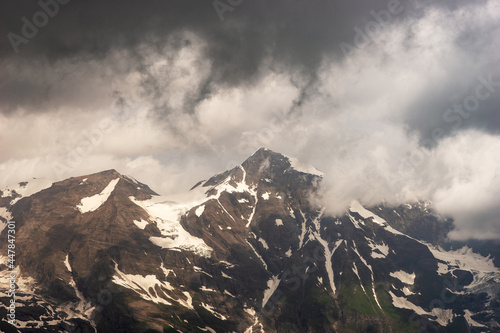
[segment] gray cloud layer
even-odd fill
[[[119,68],[108,68],[112,71],[139,71],[145,76],[140,85],[153,98],[162,96],[161,86],[149,71],[143,48],[153,49],[166,57],[194,42],[182,32],[188,31],[204,41],[203,57],[207,59],[208,73],[196,91],[191,93],[184,109],[191,113],[195,105],[221,86],[250,85],[269,70],[291,72],[297,76],[296,83],[303,91],[303,97],[307,96],[308,90],[317,77],[319,68],[326,57],[339,61],[345,61],[342,42],[355,47],[357,41],[364,41],[370,30],[368,24],[377,22],[374,14],[391,24],[420,17],[431,8],[436,7],[453,14],[463,10],[464,15],[486,2],[402,1],[394,0],[318,1],[307,3],[300,1],[242,1],[230,11],[224,12],[222,23],[211,1],[149,1],[145,3],[132,1],[73,1],[60,6],[58,10],[28,43],[19,45],[16,55],[8,38],[1,38],[0,55],[9,66],[3,69],[4,85],[0,90],[3,112],[11,112],[24,105],[31,110],[45,110],[52,107],[54,97],[65,84],[68,73],[62,73],[60,78],[51,69],[66,60],[83,64],[108,57],[110,53],[123,49],[128,60]],[[405,118],[410,128],[430,137],[430,128],[442,120],[436,115],[435,108],[446,108],[450,97],[467,89],[467,81],[479,73],[488,72],[497,63],[498,23],[469,22],[464,16],[464,26],[449,26],[456,47],[462,49],[474,63],[463,68],[459,63],[454,76],[443,87],[430,86],[426,98],[415,102]],[[22,36],[23,16],[33,23],[33,16],[43,8],[35,1],[8,2],[0,15],[3,37],[12,32]],[[490,99],[482,108],[480,115],[467,122],[466,127],[477,127],[498,134],[498,116],[497,99]],[[410,27],[403,42],[409,47],[414,47],[414,33]],[[34,72],[22,70],[42,58],[47,64],[36,64]],[[172,111],[160,103],[157,107],[159,114]],[[443,62],[451,55],[443,54]],[[389,13],[388,20],[381,12]]]
[[[419,198],[431,198],[442,211],[455,217],[461,230],[455,237],[498,237],[498,167],[499,101],[500,7],[493,1],[400,1],[395,0],[317,1],[232,1],[232,10],[224,12],[222,22],[211,1],[90,1],[70,0],[15,53],[7,36],[10,31],[22,36],[23,16],[30,20],[42,7],[35,1],[8,1],[0,14],[0,78],[0,165],[3,184],[35,175],[57,178],[114,167],[147,182],[160,191],[169,192],[188,187],[193,179],[203,178],[238,163],[262,145],[304,159],[326,171],[325,196],[337,213],[354,197],[371,204],[383,200],[394,203]],[[110,129],[100,128],[108,119],[112,125]]]

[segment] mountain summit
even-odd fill
[[[43,180],[21,183],[0,192],[0,254],[7,254],[6,221],[15,220],[17,263],[16,326],[1,321],[0,330],[7,332],[146,332],[401,332],[453,332],[457,331],[492,332],[500,328],[498,296],[500,291],[500,271],[490,258],[479,255],[466,248],[447,252],[438,246],[452,223],[434,212],[428,203],[422,202],[393,207],[364,207],[355,200],[342,216],[329,216],[309,202],[310,195],[320,187],[322,173],[293,159],[266,149],[260,149],[239,166],[199,182],[184,194],[171,197],[160,196],[146,185],[112,170],[69,179],[51,184]],[[0,314],[6,316],[8,281],[7,256],[0,256]]]

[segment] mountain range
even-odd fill
[[[354,200],[342,215],[332,216],[312,198],[319,193],[323,176],[321,172],[290,157],[262,148],[236,167],[197,183],[182,195],[160,196],[147,185],[113,170],[53,182],[36,178],[4,189],[0,194],[0,331],[5,332],[411,332],[500,332],[500,278],[498,242],[449,242],[447,235],[454,221],[437,213],[429,201],[409,202],[395,207],[385,204],[369,207]],[[16,318],[14,326],[6,320],[9,306],[8,221],[15,221],[16,277]]]

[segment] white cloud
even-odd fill
[[[453,217],[458,228],[450,236],[456,238],[500,238],[500,207],[499,203],[500,191],[500,141],[499,136],[492,136],[477,132],[472,131],[459,134],[457,137],[445,139],[437,148],[437,152],[442,158],[447,167],[448,182],[437,189],[433,196],[436,207],[442,213]]]

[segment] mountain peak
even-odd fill
[[[259,171],[270,166],[273,167],[278,167],[283,172],[292,171],[292,170],[300,173],[307,174],[320,177],[323,177],[323,173],[311,165],[304,163],[296,158],[290,157],[286,155],[279,153],[273,151],[263,147],[258,150],[253,154],[241,165],[245,167],[249,165],[255,165],[259,164]]]
[[[261,147],[251,155],[250,155],[249,159],[254,158],[266,158],[272,156],[276,156],[276,157],[280,156],[282,157],[286,157],[285,155],[271,150],[267,148],[263,147]]]
[[[296,159],[273,151],[263,147],[259,149],[255,152],[241,164],[231,169],[216,175],[210,178],[206,181],[200,181],[191,188],[191,191],[199,186],[205,187],[216,186],[231,179],[236,182],[241,182],[246,185],[257,186],[261,181],[268,182],[272,181],[277,183],[281,183],[285,184],[292,180],[293,182],[298,183],[302,182],[296,177],[316,178],[320,178],[324,175],[314,167],[300,162]]]
[[[110,169],[98,172],[81,176],[69,178],[61,183],[72,182],[78,183],[78,185],[91,184],[107,184],[111,181],[116,179],[123,180],[127,185],[135,188],[144,190],[149,193],[153,195],[159,195],[152,191],[147,185],[140,182],[131,176],[122,174],[115,169]]]

